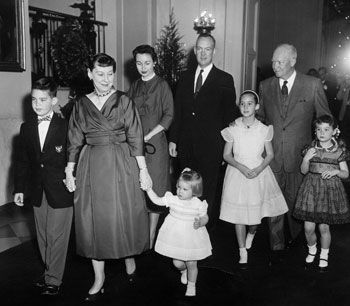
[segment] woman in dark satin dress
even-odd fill
[[[173,98],[171,90],[167,82],[163,79],[155,74],[154,69],[157,59],[154,48],[148,45],[140,45],[133,50],[133,55],[137,69],[141,77],[131,85],[128,95],[135,103],[141,119],[144,135],[144,140],[146,144],[146,151],[145,156],[150,175],[152,179],[155,192],[160,195],[164,195],[166,191],[170,189],[170,184],[168,142],[166,138],[165,131],[169,128],[173,118]],[[149,210],[150,230],[150,246],[152,249],[154,241],[156,229],[159,217],[159,208],[147,200],[147,206]],[[148,149],[147,144],[152,144],[156,150]]]
[[[68,136],[68,164],[66,168],[66,186],[71,191],[75,190],[74,199],[77,254],[91,259],[95,276],[94,283],[90,289],[85,301],[94,301],[104,293],[103,285],[105,279],[104,266],[104,259],[125,258],[127,274],[132,274],[136,268],[133,256],[141,253],[149,248],[148,216],[146,210],[144,194],[140,188],[140,182],[151,185],[151,180],[148,173],[144,156],[144,142],[141,124],[135,105],[132,100],[114,89],[113,82],[116,69],[116,60],[105,54],[101,53],[94,56],[88,71],[89,78],[93,81],[95,91],[79,99],[74,106],[70,120]],[[74,168],[76,164],[76,182],[73,176]]]

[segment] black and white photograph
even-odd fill
[[[350,0],[0,0],[0,306],[42,305],[65,306],[89,305],[152,306],[350,306]]]

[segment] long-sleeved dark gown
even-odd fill
[[[68,139],[68,157],[70,162],[77,162],[76,185],[77,186],[74,197],[75,213],[75,225],[77,253],[85,257],[97,259],[120,258],[141,253],[149,247],[148,215],[145,206],[145,199],[139,183],[139,172],[135,156],[143,156],[143,135],[139,117],[134,104],[129,98],[117,92],[110,96],[100,111],[99,111],[88,97],[82,97],[75,105],[70,120]]]
[[[167,82],[156,74],[152,79],[145,81],[139,79],[132,84],[128,92],[128,96],[134,101],[141,119],[144,135],[148,133],[159,124],[165,129],[148,140],[155,147],[156,151],[152,154],[145,154],[146,161],[151,178],[152,178],[154,191],[160,196],[164,195],[166,191],[170,190],[170,160],[168,148],[168,143],[165,132],[171,125],[174,115],[174,109],[172,92]],[[159,207],[149,204],[148,207],[151,211],[160,211]]]

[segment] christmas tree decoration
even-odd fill
[[[158,62],[156,68],[158,75],[162,77],[167,81],[173,92],[174,92],[176,84],[181,74],[185,70],[186,64],[186,58],[187,54],[184,48],[184,44],[179,41],[183,38],[179,35],[177,25],[178,27],[178,22],[176,21],[173,8],[172,7],[169,17],[169,24],[163,27],[160,37],[157,41],[154,47],[158,57]]]

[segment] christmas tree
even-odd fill
[[[186,52],[183,47],[183,43],[180,43],[182,36],[179,35],[177,27],[178,23],[175,18],[173,7],[169,16],[169,24],[163,27],[160,37],[155,45],[155,50],[157,54],[158,58],[157,73],[167,81],[173,92],[174,92],[176,84],[179,78],[181,73],[185,70],[186,60]]]

